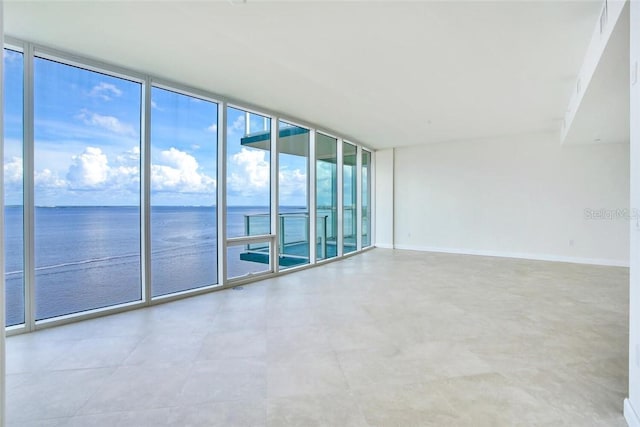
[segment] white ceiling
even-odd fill
[[[543,131],[559,131],[565,109],[602,4],[594,1],[533,2],[272,2],[248,0],[244,5],[225,1],[145,1],[11,1],[5,1],[5,32],[10,35],[149,73],[280,112],[291,118],[312,123],[375,148],[493,137]]]

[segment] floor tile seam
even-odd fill
[[[200,341],[200,344],[196,353],[195,354],[195,359],[191,362],[193,363],[197,362],[195,361],[206,360],[207,359],[202,359],[201,357],[205,343],[206,337],[210,334],[206,334]]]
[[[127,353],[127,355],[121,359],[122,360],[115,365],[109,365],[119,367],[123,366],[127,366],[126,362],[140,345],[148,335],[143,337],[138,337],[138,338],[136,342]]]
[[[118,370],[118,368],[109,368],[112,369],[111,373],[101,380],[101,384],[93,390],[93,392],[87,394],[83,400],[82,404],[80,404],[71,416],[72,417],[77,415],[90,401],[97,394],[106,387],[107,382],[113,377]]]
[[[73,416],[84,416],[115,412],[115,411],[99,412],[94,412],[83,414],[81,412],[87,405],[93,397],[97,395],[104,390],[108,383],[122,368],[126,368],[139,367],[142,369],[150,369],[143,366],[145,365],[121,365],[117,367],[112,367],[113,371],[105,378],[102,381],[99,387],[96,388],[76,411]],[[165,406],[155,407],[156,406],[149,408],[144,408],[144,410],[153,409],[160,409]],[[187,372],[184,376],[185,382],[191,367],[190,363]],[[178,365],[178,363],[169,363],[169,365]],[[183,366],[185,364],[181,363],[179,365]],[[128,412],[126,411],[117,411],[118,412]]]

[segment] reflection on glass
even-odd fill
[[[316,191],[317,217],[316,232],[317,259],[320,260],[337,256],[337,203],[338,190],[337,177],[337,139],[318,133],[316,135]]]
[[[365,150],[362,150],[362,224],[361,228],[362,232],[362,247],[367,247],[371,245],[371,208],[370,204],[371,192],[371,153]]]
[[[309,130],[280,121],[279,126],[278,154],[279,174],[279,237],[278,248],[280,269],[284,269],[309,263],[309,228],[308,191],[307,175],[309,152]]]
[[[134,301],[141,300],[140,261],[140,132],[141,84],[40,58],[34,59],[35,166],[35,318],[39,320]]]
[[[217,284],[217,233],[216,210],[217,130],[217,104],[197,98],[154,87],[152,93],[151,132],[151,262],[152,297]]]
[[[357,198],[357,182],[356,159],[357,150],[356,146],[343,141],[343,251],[345,254],[357,250],[357,216],[356,212]]]
[[[24,306],[24,296],[23,216],[23,53],[5,49],[3,62],[4,72],[4,171],[5,217],[4,231],[5,245],[5,275],[6,297],[5,301],[6,313],[6,325],[11,326],[23,324],[25,320]]]

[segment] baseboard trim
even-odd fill
[[[624,416],[627,423],[629,427],[640,427],[640,418],[637,413],[634,409],[631,403],[628,398],[624,400]]]
[[[381,243],[377,243],[376,242],[375,247],[387,249],[394,249],[394,245],[392,244]]]
[[[571,257],[543,254],[521,253],[506,252],[498,251],[451,248],[433,247],[413,245],[395,244],[395,249],[411,250],[420,251],[446,253],[466,255],[475,255],[534,260],[596,265],[623,267],[629,267],[629,263],[625,261],[606,259],[591,258]],[[380,244],[376,246],[383,247]]]

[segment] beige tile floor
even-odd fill
[[[7,417],[9,426],[353,426],[498,426],[527,425],[625,426],[621,409],[627,388],[628,304],[628,269],[618,268],[378,249],[338,262],[249,285],[240,290],[226,290],[145,309],[8,338]]]

